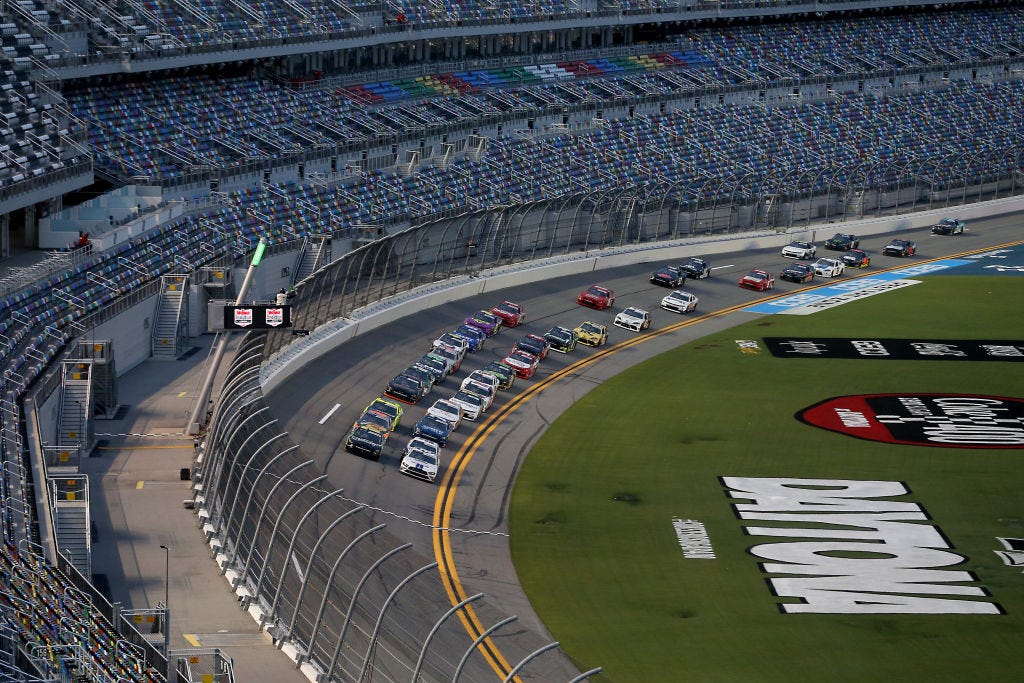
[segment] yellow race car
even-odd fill
[[[595,347],[599,347],[605,344],[608,338],[608,331],[606,326],[590,321],[585,321],[578,325],[574,330],[578,338],[578,343]]]

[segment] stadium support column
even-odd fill
[[[230,330],[224,330],[220,335],[215,350],[188,423],[185,431],[186,435],[194,436],[200,433],[206,424],[211,391],[220,364],[226,351],[229,339]],[[236,299],[235,306],[240,306],[244,303],[247,293],[263,255],[266,245],[265,239],[260,237],[258,244],[240,288]]]

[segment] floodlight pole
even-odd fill
[[[207,407],[215,378],[220,364],[226,351],[229,339],[230,330],[225,329],[220,334],[215,350],[188,423],[184,434],[191,436],[199,434],[206,423]],[[242,306],[247,293],[265,251],[266,241],[261,236],[236,298],[235,306]]]

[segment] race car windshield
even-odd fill
[[[586,291],[590,294],[597,296],[601,296],[601,297],[605,296],[605,291],[599,288],[595,287],[591,287]]]
[[[360,423],[366,424],[377,425],[387,430],[391,428],[391,424],[390,419],[383,415],[370,413],[371,414],[364,414],[360,419]]]
[[[431,452],[418,448],[414,448],[409,455],[414,459],[424,464],[433,465],[437,465],[437,457]]]
[[[591,333],[600,333],[601,331],[599,327],[595,325],[589,323],[585,323],[580,327],[583,331]]]
[[[353,438],[375,443],[381,443],[384,437],[377,431],[367,427],[360,427],[353,431]]]

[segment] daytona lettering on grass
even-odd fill
[[[1003,614],[999,604],[978,599],[988,595],[984,588],[964,584],[978,581],[971,572],[947,569],[963,563],[966,557],[954,552],[940,530],[932,524],[919,504],[890,499],[910,492],[901,482],[849,480],[722,477],[731,499],[752,501],[732,504],[738,519],[770,523],[745,526],[746,534],[779,539],[751,547],[748,552],[765,561],[760,564],[775,595],[800,601],[778,603],[782,613],[877,614]]]

